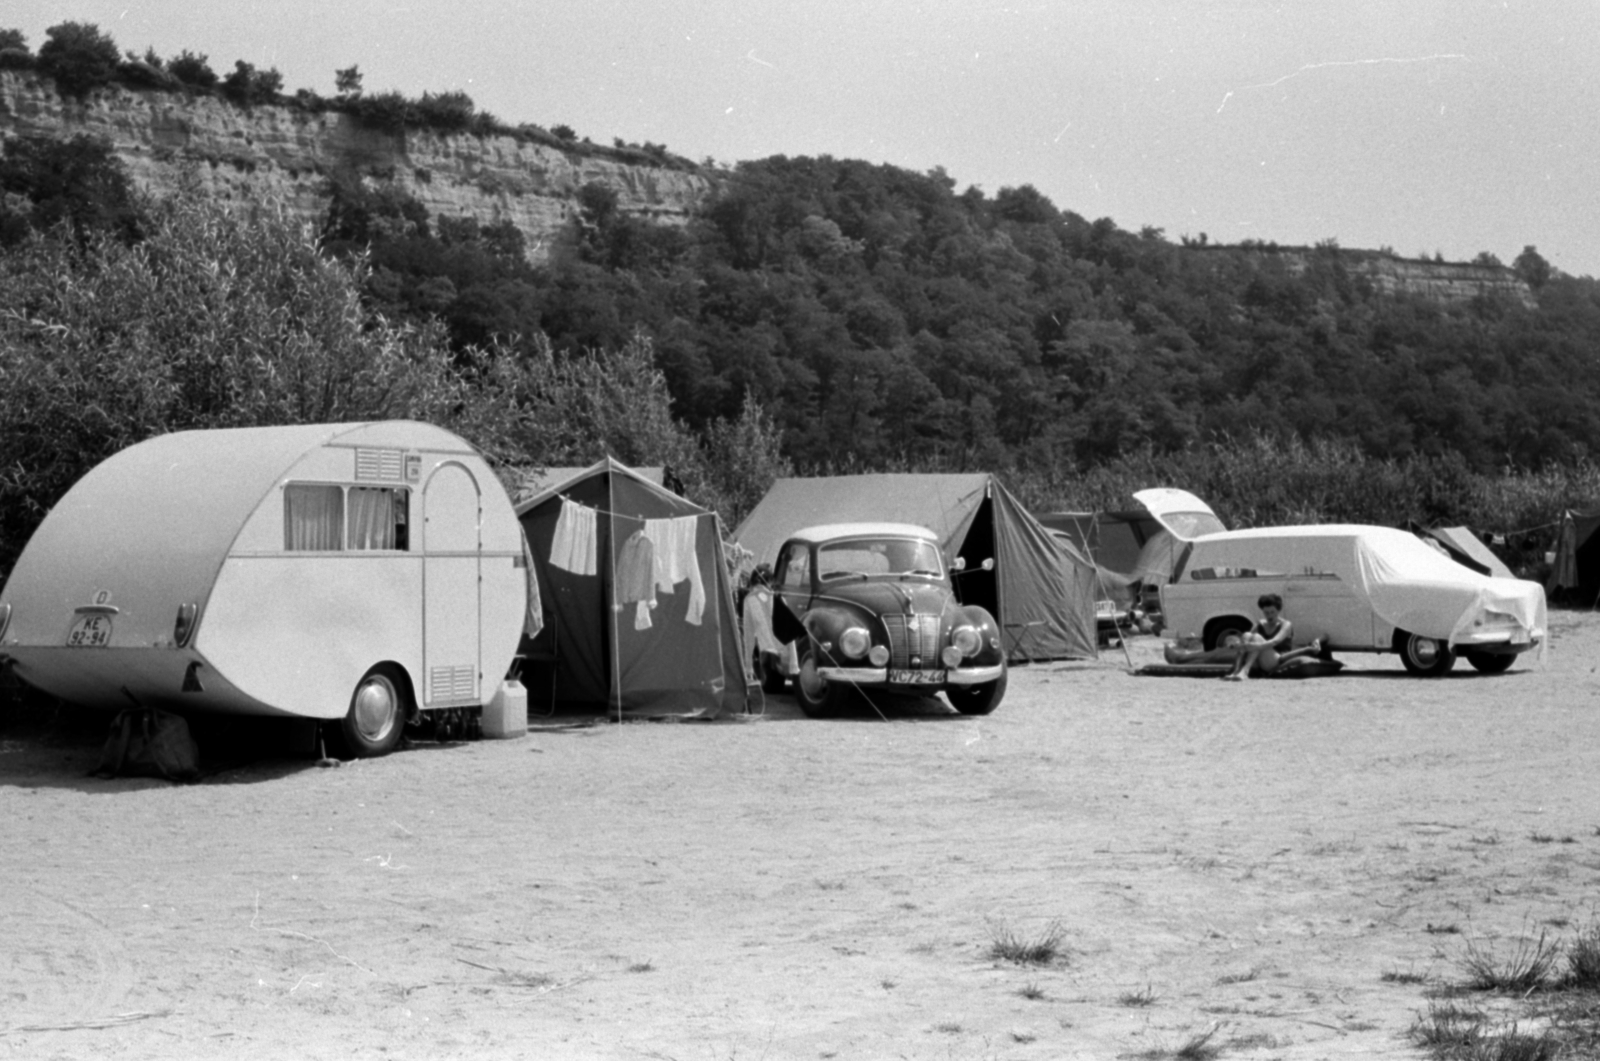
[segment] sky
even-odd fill
[[[925,172],[941,167],[960,189],[1034,186],[1059,208],[1135,231],[1153,225],[1168,236],[1304,244],[1333,239],[1343,246],[1465,261],[1487,250],[1508,264],[1529,244],[1563,272],[1600,277],[1600,4],[1590,0],[1057,0],[1043,4],[955,0],[366,0],[209,3],[185,0],[0,0],[0,28],[21,28],[36,51],[48,27],[64,21],[94,22],[125,50],[204,53],[220,74],[241,60],[282,71],[286,88],[334,94],[334,70],[358,65],[367,92],[463,91],[505,123],[565,124],[598,143],[654,141],[678,155],[727,164],[779,154],[860,159]]]

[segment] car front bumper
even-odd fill
[[[828,681],[844,682],[858,685],[889,684],[889,668],[857,667],[818,667],[817,672],[819,676]],[[959,668],[946,671],[944,683],[929,682],[930,685],[978,685],[998,680],[1005,672],[1004,664],[991,666]]]

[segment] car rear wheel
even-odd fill
[[[796,697],[803,712],[810,718],[828,718],[838,714],[848,691],[828,681],[818,673],[818,648],[813,644],[808,643],[800,657],[798,674],[795,680]]]
[[[1427,637],[1396,629],[1393,640],[1394,651],[1398,653],[1406,670],[1413,675],[1425,677],[1437,677],[1449,672],[1454,665],[1456,657],[1445,642],[1439,639]]]
[[[1251,625],[1245,620],[1236,616],[1215,621],[1206,629],[1203,640],[1205,650],[1210,651],[1220,647],[1229,647],[1239,644],[1244,634],[1251,630]]]
[[[336,742],[338,752],[345,758],[368,758],[386,755],[399,745],[407,714],[408,702],[405,683],[397,668],[390,664],[379,664],[368,671],[358,683],[352,695],[349,709],[339,725]]]
[[[954,708],[962,714],[976,716],[988,715],[998,706],[1004,694],[1007,683],[1007,674],[1004,671],[996,681],[973,686],[947,686],[945,690],[946,697]]]
[[[1468,651],[1463,654],[1471,666],[1482,674],[1500,674],[1510,669],[1516,659],[1516,655],[1511,653],[1493,653]]]

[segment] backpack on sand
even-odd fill
[[[187,722],[179,715],[146,707],[124,708],[115,718],[99,764],[92,775],[105,778],[120,776],[149,776],[184,782],[196,780],[199,776],[198,747],[189,732]]]

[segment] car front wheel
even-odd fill
[[[1516,659],[1516,655],[1509,653],[1494,653],[1467,651],[1464,655],[1472,667],[1481,673],[1490,675],[1503,673],[1510,669]]]
[[[1204,633],[1203,646],[1207,652],[1220,647],[1232,647],[1240,644],[1243,637],[1251,628],[1251,624],[1244,619],[1235,617],[1215,621]]]
[[[838,714],[847,691],[827,681],[818,671],[819,649],[809,642],[801,654],[799,662],[799,672],[795,679],[796,697],[803,712],[810,718],[827,718]]]
[[[1003,671],[1001,676],[993,682],[972,686],[947,686],[945,690],[946,697],[954,708],[962,714],[977,716],[988,715],[998,706],[1005,692],[1007,681],[1007,674]]]
[[[1439,639],[1427,637],[1396,629],[1393,641],[1394,650],[1399,654],[1406,670],[1413,675],[1424,677],[1437,677],[1449,672],[1455,663],[1456,656],[1447,643]]]

